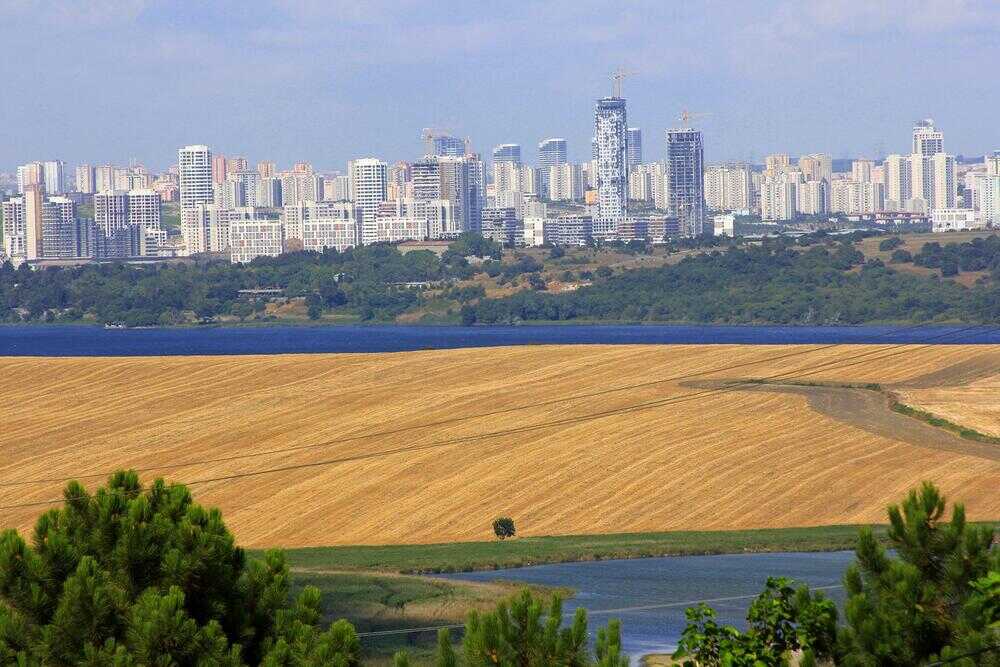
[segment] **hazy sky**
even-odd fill
[[[540,138],[567,137],[573,161],[589,157],[594,98],[610,93],[609,73],[620,65],[636,72],[624,83],[630,124],[644,129],[644,160],[663,159],[663,133],[683,108],[712,114],[700,120],[708,160],[760,158],[770,152],[830,152],[836,157],[908,151],[912,120],[931,115],[944,132],[947,151],[975,156],[1000,147],[1000,3],[993,0],[822,0],[697,2],[553,0],[546,2],[268,0],[0,0],[0,171],[32,159],[126,163],[130,157],[157,169],[174,162],[179,145],[206,142],[217,152],[278,161],[280,167],[304,159],[323,169],[342,168],[348,158],[372,155],[388,160],[417,158],[421,152],[420,128],[437,125],[471,138],[476,149],[487,154],[495,143],[518,142],[531,161]]]

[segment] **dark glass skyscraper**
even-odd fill
[[[642,132],[640,128],[628,128],[627,133],[627,161],[630,168],[642,164]]]
[[[682,236],[701,236],[704,232],[705,215],[702,135],[700,131],[689,128],[666,130],[666,159],[665,164],[667,187],[667,214],[677,217],[680,222]]]

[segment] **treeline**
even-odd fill
[[[674,266],[626,271],[579,290],[557,294],[534,291],[521,292],[502,299],[487,299],[463,306],[462,317],[464,324],[515,323],[521,321],[640,321],[732,324],[857,324],[875,322],[918,322],[951,321],[990,322],[1000,319],[1000,292],[994,284],[969,289],[950,280],[899,273],[879,260],[868,260],[849,240],[838,243],[827,242],[806,248],[786,242],[714,251],[688,257]],[[998,274],[996,254],[986,266]],[[964,257],[973,250],[948,250]],[[991,238],[990,248],[999,245]]]
[[[148,265],[133,265],[121,263],[91,264],[75,268],[49,268],[34,271],[23,263],[16,271],[9,263],[0,266],[0,322],[93,320],[99,323],[120,322],[130,326],[171,325],[229,315],[245,319],[265,311],[265,300],[241,297],[240,290],[279,288],[286,297],[307,297],[311,313],[336,307],[367,320],[389,320],[419,303],[419,293],[398,284],[468,278],[483,268],[471,266],[465,256],[499,257],[499,246],[470,234],[457,240],[441,258],[428,251],[401,252],[391,245],[371,245],[340,252],[335,251],[290,253],[273,258],[259,258],[244,266],[222,261]]]

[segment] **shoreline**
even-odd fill
[[[672,557],[776,553],[817,553],[853,550],[861,524],[720,531],[673,531],[658,533],[634,533],[527,537],[506,541],[476,542],[458,542],[418,545],[348,546],[283,548],[291,566],[310,569],[319,567],[349,571],[390,572],[411,575],[426,575],[518,569],[540,565]],[[885,539],[886,525],[872,526],[880,539]],[[259,556],[264,549],[249,550],[251,556]]]

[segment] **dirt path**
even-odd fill
[[[789,384],[770,384],[748,384],[739,386],[738,391],[758,391],[799,395],[806,397],[811,407],[822,414],[880,436],[903,441],[917,446],[993,460],[1000,461],[1000,447],[968,440],[914,418],[896,412],[891,409],[886,395],[873,390],[832,386],[808,386]],[[693,381],[682,384],[695,388],[718,388],[738,383],[740,379],[727,380]],[[929,376],[924,376],[908,386],[925,381]],[[958,372],[969,372],[969,367],[953,371],[953,375]],[[945,369],[942,374],[952,369]]]

